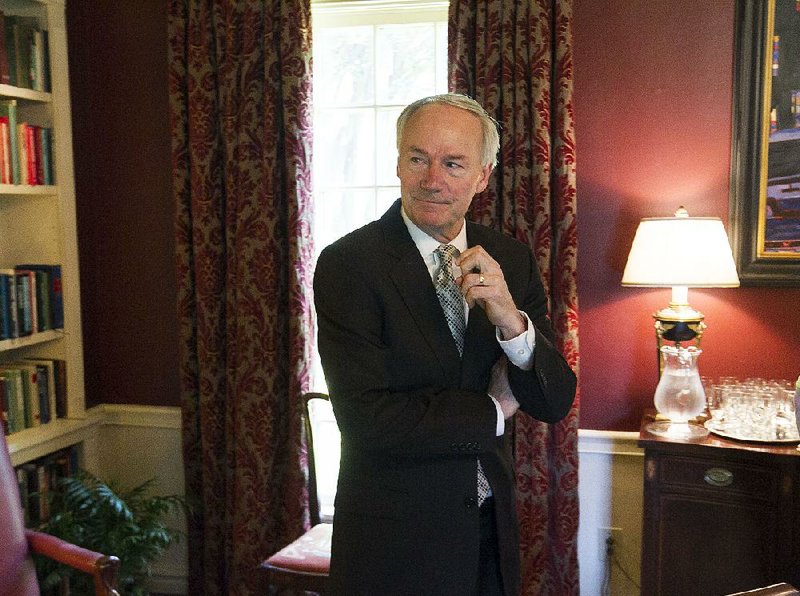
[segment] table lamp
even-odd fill
[[[648,430],[657,434],[678,434],[682,433],[707,434],[704,428],[687,428],[687,421],[703,412],[705,405],[703,390],[696,367],[700,340],[706,327],[703,314],[688,304],[688,288],[693,287],[738,287],[739,281],[726,232],[720,219],[715,217],[690,217],[684,208],[680,207],[673,217],[642,218],[635,234],[622,279],[622,286],[655,287],[672,287],[672,298],[670,304],[654,313],[660,379],[656,394],[656,407],[670,422],[657,422],[649,426]],[[664,383],[678,382],[678,376],[668,379],[664,373],[664,362],[668,362],[671,356],[676,364],[670,375],[682,375],[684,386],[682,390],[664,393]],[[693,340],[696,344],[688,348],[681,344]],[[681,424],[679,430],[669,423]],[[675,345],[665,345],[666,340]]]

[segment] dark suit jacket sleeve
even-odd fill
[[[521,410],[539,420],[550,423],[559,421],[567,415],[573,403],[576,389],[576,377],[566,361],[554,346],[555,337],[547,313],[547,301],[542,283],[532,253],[529,259],[529,269],[528,282],[524,290],[525,297],[519,308],[528,314],[535,328],[535,342],[533,368],[529,371],[524,371],[509,363],[509,381],[515,397],[520,404]]]
[[[457,364],[454,377],[444,371],[420,336],[407,308],[399,301],[388,277],[334,245],[324,250],[316,267],[314,286],[319,332],[319,349],[337,420],[343,436],[363,451],[390,453],[396,456],[433,456],[453,453],[454,449],[479,451],[495,441],[496,410],[485,392],[459,388]],[[391,344],[403,347],[400,354]]]

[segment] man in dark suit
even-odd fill
[[[555,422],[567,415],[574,398],[576,378],[554,346],[543,286],[530,249],[512,238],[463,219],[474,195],[486,188],[500,143],[495,123],[477,103],[462,95],[449,94],[422,99],[407,107],[398,120],[398,171],[402,197],[381,218],[329,245],[319,257],[314,283],[319,326],[320,354],[342,440],[342,457],[335,506],[331,569],[332,594],[351,596],[399,595],[512,596],[519,592],[519,549],[509,428],[517,408],[542,421]]]

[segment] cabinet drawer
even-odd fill
[[[781,474],[778,468],[721,460],[675,456],[661,458],[659,468],[659,481],[665,489],[668,486],[724,491],[728,494],[738,494],[767,501],[775,500],[778,496]]]

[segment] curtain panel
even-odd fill
[[[576,279],[576,211],[575,150],[572,93],[572,0],[449,0],[449,84],[452,91],[464,93],[478,100],[500,124],[501,152],[498,165],[486,191],[475,198],[468,217],[513,236],[532,247],[550,299],[550,310],[559,348],[577,373],[578,365],[578,314]],[[578,456],[577,451],[578,399],[566,420],[551,426],[521,415],[515,417],[515,458],[520,526],[523,594],[563,596],[579,593],[577,557],[578,503]]]
[[[310,4],[308,0],[170,0],[169,5],[169,74],[174,195],[177,207],[176,224],[184,452],[187,496],[193,501],[188,530],[189,594],[250,594],[258,592],[258,563],[300,534],[307,521],[301,429],[302,394],[309,386],[310,341],[313,335],[311,292],[311,103]]]

